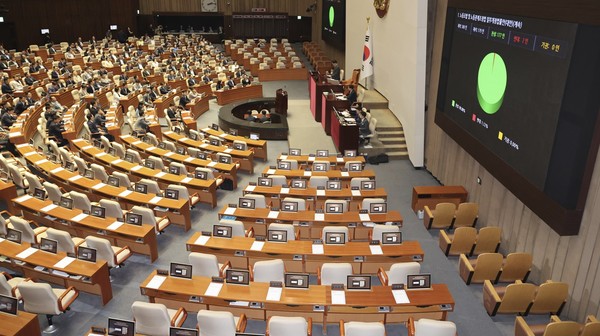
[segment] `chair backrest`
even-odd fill
[[[0,272],[0,294],[2,295],[14,297],[13,294],[12,287],[8,282],[8,280],[3,272]]]
[[[482,253],[487,253],[496,252],[499,246],[501,239],[501,227],[484,227],[479,230],[477,235],[475,249],[474,247],[473,254],[478,255]]]
[[[368,210],[370,209],[370,205],[374,203],[385,203],[386,201],[385,199],[381,198],[364,198],[361,203],[361,209],[364,210]]]
[[[581,331],[581,332],[580,336],[593,336],[600,335],[600,321],[597,320],[594,316],[590,315],[587,319],[585,324]]]
[[[127,174],[115,171],[112,174],[113,176],[118,178],[120,187],[129,188],[131,185],[131,183]]]
[[[123,159],[125,156],[126,151],[122,144],[114,142],[111,144],[115,151],[115,156],[120,157],[118,158]]]
[[[247,194],[242,197],[247,198],[254,199],[255,201],[255,208],[267,208],[266,199],[264,195],[260,194]]]
[[[148,143],[153,144],[151,145],[157,146],[159,143],[157,138],[154,134],[150,133],[145,134],[148,140]]]
[[[108,138],[102,135],[100,138],[102,145],[104,149],[110,148],[112,147],[111,143]]]
[[[449,227],[453,221],[456,207],[456,205],[452,203],[438,203],[433,211],[434,216],[433,221],[431,227],[434,228],[442,228]]]
[[[330,179],[326,176],[311,176],[309,180],[309,186],[314,188],[321,187],[326,187],[329,180]]]
[[[194,171],[198,171],[205,172],[208,180],[211,180],[215,178],[214,174],[212,169],[203,167],[198,167],[194,169],[196,170]]]
[[[169,150],[170,151],[176,151],[176,147],[174,143],[170,141],[166,140],[163,140],[163,142],[165,145],[165,149]]]
[[[379,240],[381,243],[383,240],[382,235],[383,233],[392,232],[400,232],[400,227],[395,225],[388,225],[376,224],[372,229],[371,239],[374,240]]]
[[[164,168],[164,163],[161,158],[154,156],[149,156],[145,159],[154,164],[154,169],[163,170]]]
[[[65,163],[73,161],[73,157],[71,155],[69,151],[62,147],[58,149],[58,152],[61,158],[61,160],[64,164]],[[83,124],[86,125],[88,124]]]
[[[177,167],[179,171],[179,175],[185,175],[187,174],[187,170],[186,166],[181,163],[177,162],[171,162],[169,165],[169,167]]]
[[[238,140],[234,140],[233,143],[235,149],[236,146],[240,146],[241,150],[245,150],[244,151],[248,149],[248,146],[246,142],[244,141]]]
[[[533,258],[531,254],[522,252],[515,252],[508,255],[502,267],[502,272],[499,279],[500,282],[513,282],[516,280],[520,280],[525,281],[530,271],[532,266]]]
[[[71,253],[75,253],[75,246],[72,239],[70,234],[68,232],[52,228],[48,228],[46,231],[47,238],[57,241],[58,251],[61,252]]]
[[[306,211],[307,209],[306,204],[306,200],[301,198],[287,197],[286,196],[283,200],[283,201],[296,202],[298,205],[298,211]]]
[[[70,196],[73,200],[73,206],[74,208],[86,211],[91,211],[91,203],[86,194],[80,193],[76,191],[70,191]]]
[[[131,154],[133,158],[134,163],[142,164],[142,159],[140,153],[136,151],[131,149],[127,149],[126,152],[126,154]]]
[[[452,244],[449,250],[449,255],[470,254],[477,237],[477,230],[472,227],[460,227],[455,230],[452,241]]]
[[[329,161],[321,160],[315,160],[312,165],[313,171],[315,171],[315,167],[318,166],[323,166],[325,167],[325,171],[329,171],[331,167],[330,163]]]
[[[124,218],[123,213],[123,211],[119,203],[116,201],[111,200],[107,199],[101,199],[99,202],[100,206],[104,207],[106,210],[105,216],[115,218],[122,220]]]
[[[322,229],[322,233],[321,238],[325,243],[326,234],[329,233],[344,233],[345,238],[345,242],[349,242],[349,230],[347,226],[326,226]]]
[[[36,236],[28,221],[20,217],[14,216],[9,216],[9,220],[14,229],[21,231],[22,235],[21,236],[21,241],[26,242],[31,244],[36,242]]]
[[[289,159],[284,159],[286,160],[281,160],[281,162],[285,162],[289,163],[291,171],[292,170],[297,170],[299,166],[298,162],[297,160]]]
[[[333,199],[329,200],[326,200],[324,205],[324,209],[327,209],[327,205],[330,204],[341,204],[342,206],[342,212],[344,212],[344,213],[348,211],[348,202],[345,200],[338,200]]]
[[[376,133],[376,129],[378,121],[376,118],[372,117],[371,118],[369,121],[369,129],[371,133],[370,135],[371,137],[375,137]]]
[[[153,226],[156,226],[156,218],[152,210],[148,208],[141,206],[135,206],[131,208],[131,212],[142,215],[142,223],[147,224],[149,224]]]
[[[455,214],[454,227],[474,226],[478,215],[478,203],[462,203],[459,204]]]
[[[24,174],[26,181],[27,179],[28,185],[28,193],[33,194],[35,188],[42,189],[43,189],[42,184],[36,175],[26,171]]]
[[[272,185],[275,186],[283,186],[287,185],[287,180],[285,176],[281,175],[269,175],[268,177],[272,179]]]
[[[104,167],[95,163],[91,163],[90,167],[94,173],[94,178],[103,181],[101,182],[106,182],[108,179],[108,175]]]
[[[529,283],[514,283],[507,286],[500,305],[497,311],[499,313],[524,313],[534,299],[535,293],[537,287],[533,284]]]
[[[187,187],[179,185],[171,184],[172,185],[168,185],[167,189],[171,189],[179,191],[178,192],[178,199],[190,200],[189,199],[189,191],[188,191]]]
[[[21,174],[19,170],[16,165],[10,164],[8,166],[9,168],[10,176],[14,184],[19,187],[24,189],[25,187],[23,176]]]
[[[402,263],[398,263],[391,265],[390,269],[387,273],[388,279],[388,285],[399,284],[406,284],[407,280],[408,275],[420,274],[421,264],[417,262],[404,262]]]
[[[77,169],[82,175],[88,167],[87,166],[86,161],[79,157],[75,157],[73,158],[77,167]]]
[[[568,284],[561,282],[550,282],[550,281],[540,285],[537,290],[533,303],[530,308],[529,312],[535,314],[548,312],[554,314],[559,315],[563,305],[564,305],[568,297]]]
[[[57,315],[61,313],[58,304],[58,299],[52,290],[52,287],[46,283],[37,283],[28,281],[19,283],[17,286],[24,302],[24,310],[31,313],[53,315]]]
[[[139,301],[135,301],[132,306],[132,311],[135,322],[135,329],[136,334],[159,335],[168,335],[171,323],[167,309],[165,305],[158,303],[150,303]]]
[[[286,231],[287,235],[287,239],[288,241],[295,240],[295,232],[293,224],[274,223],[270,223],[268,227],[268,230],[273,230]]]
[[[353,321],[351,322],[344,323],[344,334],[347,336],[363,336],[367,335],[372,336],[386,336],[385,329],[383,323],[377,322],[357,322]]]
[[[44,189],[47,191],[49,199],[54,202],[60,202],[60,198],[62,197],[62,193],[59,187],[56,185],[52,183],[45,181],[43,184]]]
[[[210,310],[200,310],[197,314],[197,319],[200,336],[210,336],[214,335],[225,336],[235,336],[236,332],[236,325],[234,317],[231,312]]]
[[[190,129],[190,131],[189,129],[190,135],[195,135],[198,140],[204,139],[204,134],[195,130]]]
[[[349,263],[322,263],[320,275],[321,273],[320,283],[321,285],[342,284],[347,284],[347,275],[352,275],[352,265]]]
[[[85,242],[88,247],[96,249],[97,253],[97,259],[103,260],[107,261],[108,266],[112,268],[113,267],[117,266],[115,262],[114,252],[110,243],[107,239],[97,237],[89,235],[85,238]]]
[[[304,317],[293,317],[271,316],[268,321],[268,328],[270,336],[304,336],[308,335],[308,323]]]
[[[153,180],[147,179],[141,179],[140,178],[139,183],[144,184],[148,186],[147,191],[149,193],[157,194],[161,192],[161,190],[157,182]]]
[[[220,276],[220,271],[218,261],[216,255],[195,252],[191,252],[188,258],[189,262],[192,266],[192,274],[197,276],[210,277],[216,276],[216,277]]]
[[[219,225],[224,225],[233,227],[232,228],[232,237],[234,237],[238,236],[243,237],[245,236],[245,232],[244,223],[240,221],[236,220],[221,219],[219,222]]]
[[[285,270],[283,260],[279,259],[269,260],[259,261],[255,262],[253,266],[253,282],[262,282],[279,281],[283,283]]]
[[[583,336],[583,332],[580,324],[576,322],[572,321],[562,321],[558,322],[552,322],[547,325],[544,331],[543,336]],[[595,334],[589,334],[592,335],[600,335],[597,333]],[[582,332],[580,335],[580,330]]]
[[[497,278],[503,263],[503,256],[499,253],[481,253],[477,258],[473,274],[471,278],[471,282],[482,282],[485,280],[489,280],[493,282]]]
[[[362,180],[363,181],[369,181],[370,179],[366,177],[355,177],[351,179],[350,183],[350,187],[356,187],[360,188]]]
[[[432,335],[439,336],[456,336],[456,326],[453,322],[449,321],[441,321],[422,318],[415,323],[415,336],[428,336]]]

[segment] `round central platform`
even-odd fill
[[[226,105],[222,107],[219,112],[219,125],[221,129],[227,132],[231,129],[238,129],[238,135],[244,136],[248,136],[252,133],[259,133],[260,139],[269,140],[286,140],[288,136],[288,125],[286,116],[281,114],[275,113],[275,98],[263,98],[259,99],[252,99],[240,104],[236,103]],[[244,120],[244,116],[254,110],[260,111],[264,109],[268,110],[270,114],[271,123],[263,123]]]

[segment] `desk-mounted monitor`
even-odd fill
[[[220,155],[219,158],[218,162],[220,163],[227,164],[232,164],[232,157],[231,157],[227,155]]]
[[[167,188],[166,190],[165,188],[165,198],[174,200],[178,200],[179,198],[179,190],[171,189]]]
[[[285,230],[268,230],[267,233],[267,240],[270,242],[287,242],[288,240],[287,235],[287,231]]]
[[[241,197],[243,198],[239,198],[238,207],[244,209],[255,209],[256,205],[255,204],[255,199],[251,198],[245,198]]]
[[[229,284],[245,285],[249,285],[250,281],[250,277],[249,272],[248,270],[226,269],[226,282]]]
[[[85,169],[84,173],[84,177],[90,179],[94,179],[94,174],[93,170],[89,169]]]
[[[239,133],[237,129],[231,128],[229,130],[229,134],[233,136],[238,136]]]
[[[325,244],[345,244],[346,240],[346,237],[344,232],[326,232],[325,235]]]
[[[120,181],[118,177],[113,176],[109,176],[107,182],[107,184],[112,186],[115,187],[119,187],[120,185]]]
[[[285,201],[281,201],[281,211],[286,212],[298,212],[298,207],[299,209],[298,202],[294,201],[287,201],[283,200]]]
[[[309,274],[297,273],[285,273],[284,276],[284,283],[286,288],[290,288],[307,289],[309,288]]]
[[[151,160],[146,159],[145,161],[144,159],[144,166],[150,169],[155,169],[155,162]]]
[[[284,170],[291,170],[291,162],[283,160],[277,162],[277,169]]]
[[[213,123],[212,122],[211,129],[212,129],[216,131],[220,130],[219,129],[219,126],[217,124]]]
[[[348,164],[348,171],[352,172],[356,172],[364,170],[363,169],[362,163],[358,162],[353,162]]]
[[[50,30],[48,29],[41,29],[40,31],[42,35],[49,34],[50,32]]]
[[[14,229],[10,228],[7,228],[7,230],[6,239],[12,242],[20,244],[22,239],[22,232],[19,230]]]
[[[240,150],[241,151],[245,150],[245,144],[243,143],[237,143],[237,142],[233,144],[233,148],[236,150]]]
[[[17,315],[18,309],[18,301],[16,298],[9,296],[4,295],[0,295],[0,313],[2,313],[12,315]]]
[[[347,289],[350,290],[370,290],[371,288],[371,277],[367,275],[351,275],[347,276]]]
[[[157,147],[161,149],[166,149],[166,143],[164,142],[160,142]]]
[[[194,329],[182,328],[170,327],[169,332],[169,336],[198,336],[198,330]]]
[[[313,171],[327,171],[327,164],[323,162],[315,162],[317,163],[313,163]]]
[[[77,259],[85,261],[95,263],[97,259],[97,253],[96,249],[88,247],[80,246],[77,249]]]
[[[93,146],[100,149],[102,148],[102,144],[100,140],[96,139],[94,139],[92,145],[93,143]]]
[[[289,155],[292,156],[301,156],[301,149],[295,148],[290,148],[289,151]]]
[[[109,318],[108,321],[108,336],[135,336],[135,322],[132,321]]]
[[[202,171],[196,170],[194,173],[195,178],[203,180],[207,180],[208,179],[208,175],[206,171]]]
[[[355,150],[344,150],[344,157],[356,157],[357,155],[357,151]]]
[[[142,225],[142,218],[143,218],[141,214],[131,213],[129,212],[125,214],[125,223],[133,225],[137,225],[140,226]]]
[[[110,30],[113,30],[114,31],[118,29],[118,26],[116,25],[110,25]]]
[[[371,203],[369,207],[369,213],[376,214],[382,214],[387,213],[387,204],[386,202],[382,202],[380,203]]]
[[[200,159],[205,160],[210,160],[210,154],[206,152],[201,151],[197,153],[197,157]]]
[[[64,168],[70,171],[70,172],[74,172],[75,168],[75,166],[74,162],[70,161],[68,161],[64,164]]]
[[[383,232],[382,234],[382,238],[381,243],[384,245],[388,245],[401,244],[402,242],[402,233],[398,231],[399,232]]]
[[[181,174],[181,170],[180,167],[172,165],[168,168],[170,174],[176,175],[180,175]]]
[[[40,250],[51,253],[56,254],[58,251],[58,242],[55,240],[50,239],[46,238],[41,238],[40,245]]]
[[[430,289],[431,287],[431,274],[418,274],[416,275],[408,275],[407,278],[407,289]]]
[[[105,218],[106,214],[106,208],[104,207],[99,206],[95,205],[91,205],[91,209],[90,214],[95,217],[104,218]]]
[[[221,141],[218,139],[214,138],[210,138],[209,141],[210,145],[215,146],[221,146]]]
[[[327,182],[326,187],[327,190],[341,190],[342,188],[342,184],[340,180],[331,180]]]
[[[186,153],[186,148],[182,146],[176,146],[176,153],[181,155],[185,155]]]
[[[56,154],[49,154],[48,157],[49,161],[53,162],[54,163],[58,163],[58,158]]]
[[[134,185],[134,189],[135,191],[140,193],[147,194],[148,190],[148,185],[143,183],[135,183]]]
[[[198,135],[194,133],[190,133],[189,136],[189,138],[195,141],[198,140]]]
[[[342,214],[343,212],[343,204],[341,203],[326,203],[325,206],[325,213],[328,214]]]
[[[250,139],[253,140],[258,140],[260,139],[260,135],[257,133],[250,133]]]
[[[63,196],[62,195],[59,202],[59,206],[64,207],[62,208],[72,209],[73,207],[73,200],[70,198]]]
[[[192,278],[192,265],[186,264],[175,263],[171,263],[170,266],[170,270],[169,275],[173,277],[177,277],[181,278],[190,279]]]
[[[231,226],[223,225],[214,225],[213,228],[213,234],[212,232],[213,237],[230,238],[232,237],[232,228]]]
[[[375,190],[376,188],[376,184],[375,180],[367,180],[365,181],[361,181],[360,185],[360,189],[363,190]]]
[[[113,147],[109,147],[107,151],[108,154],[114,156],[115,156],[115,149]]]
[[[316,157],[328,157],[329,155],[329,151],[327,150],[317,150],[316,153]]]
[[[292,179],[290,185],[291,188],[300,189],[306,189],[307,187],[307,180],[301,179]]]
[[[273,182],[272,178],[264,177],[259,177],[258,180],[258,185],[260,186],[271,187],[273,183]]]
[[[124,157],[124,160],[128,162],[133,163],[135,159],[134,155],[130,153],[126,153]]]
[[[44,189],[38,188],[34,188],[33,197],[38,199],[41,200],[45,200],[46,195],[46,191]]]

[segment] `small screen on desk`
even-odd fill
[[[94,179],[94,172],[90,169],[85,169],[84,176],[86,178],[90,179]]]
[[[402,233],[400,232],[383,232],[382,235],[382,244],[384,245],[401,244],[402,242]]]
[[[281,211],[288,212],[298,212],[298,202],[292,201],[282,201],[281,204]]]
[[[187,264],[171,263],[170,266],[170,276],[188,279],[192,279],[192,265]]]
[[[408,275],[407,278],[407,288],[410,289],[427,289],[431,288],[431,274],[420,274],[416,275]]]
[[[332,180],[334,181],[328,181],[327,184],[327,189],[330,190],[341,190],[341,181],[337,180]]]
[[[300,156],[301,154],[301,149],[291,148],[289,150],[289,155],[292,156]]]
[[[387,203],[371,203],[370,205],[369,212],[375,214],[387,213]]]
[[[124,160],[128,162],[133,163],[134,161],[134,155],[130,153],[126,153],[124,157]]]
[[[38,188],[34,188],[34,191],[33,196],[38,199],[40,200],[44,200],[46,195],[46,191],[42,189]]]
[[[18,309],[18,300],[15,298],[8,296],[4,295],[0,295],[0,312],[3,313],[13,315],[17,315]]]
[[[227,164],[231,164],[232,162],[232,158],[230,156],[226,155],[220,155],[219,158],[219,163]]]
[[[226,281],[228,284],[249,285],[250,280],[249,271],[247,270],[243,270],[227,269],[226,272]]]
[[[277,169],[286,170],[291,170],[291,162],[282,160],[283,161],[279,161],[277,165]]]
[[[373,180],[369,180],[367,181],[361,181],[361,185],[360,183],[361,190],[375,190],[376,188],[376,182]]]
[[[125,221],[127,224],[138,225],[142,225],[142,215],[133,213],[126,213],[125,216]]]
[[[307,185],[307,181],[303,179],[293,179],[290,184],[291,188],[302,189],[306,189]]]
[[[148,159],[147,158],[144,162],[144,166],[150,169],[155,169],[155,162]]]
[[[220,146],[221,144],[220,140],[218,139],[211,138],[209,141],[210,145],[216,146]]]
[[[131,321],[108,318],[108,335],[113,336],[135,336],[135,322]]]
[[[169,167],[169,173],[176,175],[180,175],[181,174],[181,170],[180,167],[172,165],[170,166]]]
[[[357,155],[357,151],[355,150],[345,150],[344,152],[344,156],[347,157],[356,157]]]
[[[237,150],[245,150],[245,144],[243,143],[239,143],[237,142],[233,144],[233,148]]]
[[[120,185],[120,181],[117,177],[113,176],[109,176],[107,182],[107,184],[112,186],[115,187],[119,187]]]
[[[271,242],[287,242],[287,231],[283,230],[268,230],[267,236],[267,240]]]
[[[238,134],[238,130],[233,128],[230,128],[229,133],[230,135],[237,136]]]
[[[198,152],[197,155],[198,158],[203,160],[207,160],[207,159],[209,155],[208,153],[204,152]]]
[[[97,253],[96,249],[82,246],[77,247],[77,258],[81,260],[96,263]]]
[[[320,162],[318,163],[314,163],[313,166],[313,171],[326,171],[327,169],[327,164],[325,163]]]
[[[272,185],[272,178],[259,177],[258,180],[258,185],[261,186],[271,187]]]
[[[115,149],[111,147],[108,148],[108,153],[109,155],[113,155],[114,157],[115,153]]]
[[[325,243],[328,244],[345,244],[346,241],[346,237],[344,232],[326,232],[325,235]]]
[[[355,162],[348,164],[348,171],[362,171],[362,164],[358,162],[354,163]]]
[[[178,200],[179,198],[179,190],[171,189],[167,188],[166,190],[165,188],[165,198],[169,199]]]
[[[105,218],[106,210],[106,208],[99,206],[95,205],[91,205],[91,215],[97,217],[101,218]]]
[[[177,146],[176,149],[176,153],[182,155],[186,154],[186,148],[181,146]]]
[[[219,129],[219,126],[217,124],[213,123],[211,126],[212,129],[216,131],[220,130]]]
[[[327,150],[317,150],[316,153],[316,157],[328,157],[329,155],[329,151]]]
[[[68,209],[72,209],[73,205],[73,200],[69,198],[62,196],[61,196],[59,204],[60,206]]]
[[[343,204],[341,203],[327,203],[325,209],[325,213],[330,214],[339,214],[343,213]]]
[[[258,140],[260,139],[260,135],[257,133],[250,133],[250,139],[253,140]]]
[[[198,336],[198,331],[194,329],[180,328],[170,327],[169,332],[169,336]]]
[[[207,179],[208,176],[206,171],[195,170],[195,178],[204,180],[208,180]]]
[[[41,238],[40,245],[40,250],[55,254],[58,252],[58,242],[55,240],[50,239],[46,238]]]
[[[166,147],[166,143],[162,142],[161,141],[158,145],[158,148],[163,149],[167,148]]]
[[[284,279],[285,287],[288,288],[295,288],[308,289],[309,287],[309,274],[289,273],[285,273],[284,275]]]
[[[135,183],[134,187],[135,191],[141,193],[146,194],[148,190],[148,185],[143,183]]]
[[[6,239],[12,242],[18,243],[20,244],[21,242],[22,232],[19,230],[8,228],[7,230]]]
[[[223,225],[214,225],[213,228],[213,236],[216,237],[227,238],[231,238],[232,236],[232,228],[231,226]]]
[[[370,290],[371,288],[371,277],[367,275],[348,275],[346,286],[349,290],[355,289],[362,290]]]
[[[238,203],[239,208],[248,209],[255,209],[255,199],[251,198],[239,198],[239,205]]]

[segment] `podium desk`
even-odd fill
[[[255,140],[251,139],[241,136],[236,136],[220,131],[215,130],[209,127],[207,127],[200,130],[205,134],[217,136],[232,144],[234,140],[244,141],[253,151],[255,157],[260,158],[266,161],[268,157],[268,151],[267,146],[268,142],[265,140]]]
[[[18,255],[31,247],[28,243],[17,244],[6,240],[0,241],[0,255],[7,257],[7,261],[0,262],[0,266],[14,270],[35,281],[40,281],[52,283],[65,288],[72,286],[80,291],[100,296],[103,306],[112,299],[112,288],[110,283],[108,266],[105,260],[97,260],[97,262],[93,263],[75,259],[65,267],[61,268],[55,264],[67,257],[65,253],[60,252],[55,254],[35,249],[35,253],[23,258]]]
[[[139,102],[138,97],[137,98],[138,94],[137,92],[131,92],[130,94],[125,97],[121,97],[119,100],[119,105],[121,105],[124,113],[127,113],[129,106],[133,106],[134,110],[137,106]]]
[[[239,169],[249,172],[251,175],[254,171],[253,166],[254,153],[252,149],[246,150],[239,150],[227,147],[228,146],[215,146],[200,140],[194,140],[189,138],[184,135],[178,134],[174,132],[168,131],[163,133],[164,136],[171,141],[181,144],[187,147],[191,147],[214,153],[223,153],[231,155],[234,161],[239,161]]]
[[[196,119],[198,119],[201,115],[209,110],[209,100],[211,99],[212,95],[205,95],[204,97],[200,98],[196,98],[186,105],[186,109],[190,111],[190,112],[195,124]],[[196,125],[194,125],[193,129],[196,129]]]
[[[324,330],[327,323],[338,323],[341,319],[353,321],[395,323],[406,322],[410,316],[440,320],[446,320],[448,311],[453,311],[455,302],[446,284],[434,284],[430,290],[410,290],[406,291],[410,303],[396,303],[390,286],[373,286],[371,290],[361,291],[345,291],[346,304],[332,304],[330,286],[312,285],[307,289],[283,288],[279,301],[266,301],[269,283],[252,282],[247,286],[224,283],[217,296],[211,296],[204,294],[211,282],[211,278],[195,276],[190,280],[167,276],[158,288],[152,288],[148,286],[156,274],[154,270],[140,285],[141,294],[147,296],[150,302],[163,304],[172,309],[183,307],[191,313],[202,309],[231,311],[236,317],[243,313],[250,319],[265,320],[272,316],[301,316],[305,318],[312,318],[315,323],[323,323]]]
[[[244,87],[235,88],[226,90],[220,90],[214,91],[214,96],[215,94],[217,100],[217,104],[221,106],[236,102],[237,101],[246,100],[254,98],[263,98],[263,89],[261,84],[256,84],[252,84]]]
[[[132,191],[125,187],[115,187],[105,184],[99,180],[86,178],[76,173],[63,168],[59,165],[48,160],[42,155],[37,152],[28,144],[22,144],[16,146],[21,155],[25,157],[26,161],[42,174],[44,175],[45,179],[62,187],[66,190],[77,190],[88,195],[91,201],[98,201],[104,198],[117,199],[123,209],[128,209],[135,205],[145,205],[152,204],[156,206],[153,210],[156,216],[161,217],[166,215],[175,224],[181,225],[188,229],[191,228],[191,214],[189,200],[173,200],[158,196],[152,193],[144,194]],[[75,141],[76,144],[83,140],[79,139]]]
[[[448,202],[453,203],[457,205],[467,201],[468,193],[466,189],[462,186],[414,186],[412,193],[412,200],[411,205],[414,212],[416,212],[423,209],[425,205],[433,209],[437,203]]]
[[[326,157],[317,157],[313,155],[301,155],[297,156],[285,154],[281,154],[278,158],[278,160],[296,160],[300,164],[310,166],[316,161],[326,161],[330,163],[331,169],[335,169],[337,165],[344,166],[346,162],[355,161],[362,162],[364,165],[365,161],[364,156],[358,155],[355,157],[349,157],[347,156],[341,157],[334,155],[330,155]]]
[[[0,335],[13,336],[40,336],[41,334],[39,322],[38,315],[22,311],[18,311],[17,315],[2,314],[2,323],[0,323]]]
[[[383,223],[388,222],[392,222],[396,225],[402,226],[402,217],[398,211],[391,211],[381,214],[361,214],[357,211],[350,211],[339,214],[327,214],[329,213],[318,214],[313,210],[300,211],[296,212],[273,211],[267,208],[246,209],[236,208],[229,208],[226,204],[219,212],[219,219],[225,216],[235,216],[237,220],[244,222],[247,229],[253,226],[254,232],[258,235],[267,235],[267,228],[270,223],[306,223],[307,226],[299,225],[301,238],[307,239],[311,238],[316,239],[320,238],[323,227],[328,226],[342,225],[347,226],[350,240],[368,240],[370,228],[362,225],[367,222]],[[317,219],[317,215],[323,215],[323,219]]]
[[[354,121],[350,122],[342,115],[341,116],[338,109],[334,108],[330,115],[331,123],[331,136],[336,148],[339,152],[343,152],[346,150],[358,150],[359,138],[359,127]]]
[[[237,166],[235,163],[229,164],[215,162],[192,157],[186,154],[178,154],[169,150],[159,148],[144,142],[130,135],[119,136],[122,142],[128,147],[140,153],[143,158],[146,158],[151,155],[158,157],[164,160],[165,158],[170,161],[177,162],[192,168],[188,169],[188,173],[192,173],[196,167],[211,168],[216,170],[223,174],[225,178],[232,180],[233,182],[234,189],[237,188]]]
[[[308,179],[312,176],[325,176],[331,179],[337,179],[342,181],[342,187],[349,187],[351,179],[355,177],[365,177],[371,179],[375,179],[375,174],[373,170],[351,171],[332,170],[326,171],[308,171],[299,169],[295,170],[290,170],[274,169],[266,166],[262,173],[262,177],[267,177],[270,175],[280,175],[285,176],[288,180],[298,178]]]
[[[203,233],[195,232],[186,243],[187,251],[207,253],[216,255],[220,262],[230,261],[233,267],[247,269],[253,266],[256,261],[278,259],[283,259],[287,272],[299,272],[315,274],[323,263],[335,263],[346,262],[352,264],[354,274],[376,274],[379,268],[389,269],[392,264],[402,262],[423,261],[424,253],[418,241],[405,241],[401,244],[393,245],[380,245],[383,254],[373,254],[369,242],[351,241],[345,244],[323,244],[323,253],[319,254],[313,251],[313,242],[308,240],[290,240],[286,242],[265,242],[261,249],[254,245],[257,239],[250,237],[234,237],[230,238],[210,237],[201,237]]]
[[[315,75],[311,75],[309,79],[309,85],[310,107],[313,117],[316,122],[321,122],[322,114],[322,102],[323,92],[332,92],[343,93],[343,86],[338,84],[329,84],[325,76],[317,74]]]
[[[27,195],[25,195],[12,200],[14,207],[23,211],[25,218],[30,219],[39,224],[68,232],[73,236],[84,238],[90,235],[110,240],[111,245],[123,247],[128,246],[132,252],[141,254],[148,255],[152,262],[158,258],[157,240],[154,226],[147,224],[143,224],[139,226],[127,224],[113,225],[117,220],[114,218],[101,218],[88,215],[84,215],[82,211],[78,209],[69,209],[54,205],[50,200],[40,200]]]
[[[327,135],[332,135],[332,114],[335,114],[334,109],[340,110],[349,109],[351,104],[343,95],[339,96],[328,92],[323,92],[321,114],[321,123]]]

